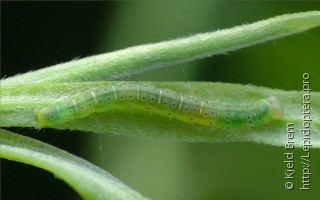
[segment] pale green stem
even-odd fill
[[[9,78],[1,81],[1,85],[8,86],[10,85],[49,82],[74,82],[121,79],[131,75],[158,68],[185,62],[231,51],[246,47],[278,38],[297,33],[316,27],[320,25],[320,11],[310,11],[301,13],[289,14],[283,15],[253,23],[234,27],[229,29],[219,30],[214,32],[204,33],[169,41],[152,44],[142,45],[104,54],[89,57],[60,64],[40,70]]]
[[[84,199],[97,200],[103,200],[146,199],[131,189],[102,169],[84,160],[57,148],[34,139],[16,134],[0,129],[0,157],[3,158],[28,164],[50,171],[57,177],[63,180],[77,191]]]

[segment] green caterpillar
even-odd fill
[[[204,126],[220,128],[246,128],[255,127],[268,123],[272,120],[281,118],[283,115],[283,110],[276,97],[271,97],[259,100],[251,104],[233,104],[219,103],[212,101],[203,101],[196,97],[189,96],[165,89],[158,88],[151,85],[140,83],[123,83],[100,87],[93,90],[77,94],[65,100],[41,109],[36,114],[36,118],[39,124],[43,126],[63,123],[77,119],[86,117],[94,113],[105,112],[115,109],[126,109],[149,112],[172,119],[176,119],[186,123],[192,123]]]

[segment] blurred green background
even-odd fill
[[[309,2],[191,2],[175,1],[149,2],[145,1],[133,2],[1,2],[1,78],[53,65],[80,57],[112,51],[136,45],[157,42],[257,21],[282,14],[314,10],[320,10],[320,3],[315,1]],[[145,196],[154,199],[317,199],[320,195],[320,150],[311,149],[312,163],[311,191],[300,191],[301,181],[300,149],[295,149],[295,189],[291,191],[284,190],[284,148],[248,143],[219,143],[215,144],[162,141],[135,137],[95,134],[47,129],[37,130],[12,128],[11,130],[46,142],[84,158],[103,168]],[[319,58],[320,46],[320,27],[310,31],[232,52],[164,69],[159,69],[122,80],[153,81],[202,81],[225,82],[256,85],[287,90],[302,90],[302,73],[307,72],[311,74],[311,86],[314,91],[320,91],[320,62]],[[81,199],[73,190],[47,172],[24,164],[1,160],[2,199]],[[297,129],[296,137],[300,137]]]

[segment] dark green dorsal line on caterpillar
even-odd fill
[[[213,100],[206,101],[196,97],[183,94],[170,90],[158,88],[149,84],[137,83],[122,83],[99,87],[90,91],[79,93],[65,100],[43,108],[36,113],[36,119],[41,126],[58,124],[68,122],[77,119],[86,117],[95,113],[105,112],[120,109],[126,109],[131,112],[134,111],[141,111],[179,120],[186,123],[192,123],[204,126],[220,128],[247,128],[256,127],[264,124],[268,124],[271,120],[280,119],[283,115],[283,109],[276,97],[270,97],[252,102],[248,103],[235,104],[219,102]]]

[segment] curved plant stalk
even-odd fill
[[[102,200],[131,199],[146,199],[131,189],[102,169],[82,159],[57,148],[34,139],[33,139],[0,129],[0,156],[3,158],[28,164],[50,171],[57,177],[63,180],[77,191],[84,199]]]
[[[222,83],[190,82],[153,82],[152,84],[158,87],[173,90],[180,93],[198,97],[204,100],[218,101],[239,104],[273,96],[277,97],[281,102],[285,112],[284,118],[278,121],[274,121],[267,125],[255,128],[243,129],[218,129],[180,122],[180,121],[163,117],[144,111],[133,111],[129,109],[125,110],[108,111],[101,113],[95,113],[85,118],[73,121],[69,123],[53,126],[50,128],[78,130],[101,133],[109,133],[130,135],[165,139],[166,140],[180,140],[192,142],[223,142],[238,141],[256,142],[274,145],[284,145],[287,140],[287,123],[295,123],[296,133],[302,125],[302,98],[303,92],[293,91],[285,91],[254,86]],[[40,84],[20,85],[12,87],[2,86],[2,106],[0,110],[0,123],[2,127],[20,126],[25,127],[33,127],[40,128],[35,118],[36,111],[45,106],[48,106],[73,94],[100,86],[112,84],[117,82],[83,82],[79,83],[70,83],[64,84],[60,83],[50,84],[44,83]],[[320,92],[314,92],[311,94],[312,128],[312,139],[314,147],[320,147]],[[300,137],[295,137],[296,146],[302,146]]]
[[[50,82],[75,82],[105,80],[114,80],[123,78],[146,71],[175,64],[194,60],[239,49],[278,38],[301,32],[316,27],[320,25],[320,11],[311,11],[309,12],[289,14],[279,16],[250,24],[243,25],[228,29],[220,30],[213,32],[199,34],[192,36],[164,42],[133,47],[118,51],[89,57],[65,63],[6,79],[1,81],[3,86],[12,86],[18,84],[24,84]]]

